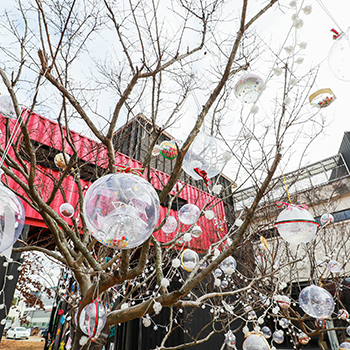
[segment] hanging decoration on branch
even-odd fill
[[[323,319],[327,318],[331,316],[334,310],[335,304],[332,295],[326,290],[318,286],[312,285],[304,288],[299,295],[299,302],[300,306],[304,312],[308,315],[317,319]]]
[[[54,158],[54,162],[57,168],[58,168],[61,170],[65,170],[70,160],[70,156],[68,154],[58,153]]]
[[[237,264],[235,259],[231,256],[229,256],[221,262],[220,267],[220,268],[225,274],[230,275],[236,270],[236,266]]]
[[[172,216],[168,216],[165,223],[162,227],[163,232],[166,232],[164,233],[169,234],[173,232],[177,229],[177,222],[176,218]]]
[[[178,150],[177,145],[174,141],[163,141],[160,145],[159,149],[159,153],[165,158],[171,160],[175,159],[176,158],[178,154]]]
[[[207,184],[209,179],[219,174],[222,170],[228,159],[227,155],[224,151],[225,146],[223,142],[214,137],[209,135],[204,132],[199,132],[189,148],[184,158],[182,166],[183,170],[195,180],[199,180],[203,179]]]
[[[339,33],[333,29],[332,32],[336,34],[333,37],[335,40],[329,52],[328,57],[328,64],[331,71],[335,77],[341,80],[346,81],[350,81],[350,64],[349,66],[350,55],[349,29],[344,33]]]
[[[0,211],[1,222],[0,229],[0,253],[11,247],[16,241],[20,235],[22,231],[24,225],[25,219],[25,210],[22,203],[18,197],[0,181],[0,198],[1,196]]]
[[[243,343],[243,350],[257,350],[255,349],[264,350],[270,350],[270,347],[266,339],[262,334],[254,332],[250,333],[248,333],[247,332],[245,341]]]
[[[138,176],[128,173],[118,173],[104,176],[93,183],[86,193],[83,205],[83,209],[87,226],[94,237],[101,243],[107,246],[117,249],[129,249],[140,245],[149,238],[159,218],[160,212],[160,205],[157,193],[153,187],[144,179]]]
[[[330,260],[327,265],[329,271],[334,274],[338,274],[342,272],[342,264],[339,262],[335,260]]]
[[[84,307],[80,314],[79,321],[79,326],[82,331],[91,338],[94,338],[99,335],[106,323],[107,318],[107,314],[106,310],[103,305],[101,305],[96,299],[92,302]]]
[[[0,95],[0,114],[5,117],[8,118],[12,119],[16,119],[16,114],[15,110],[11,97],[6,95]]]
[[[236,337],[232,331],[230,329],[228,332],[224,334],[225,338],[224,342],[228,347],[235,348],[236,342]]]
[[[331,103],[335,101],[336,97],[330,88],[326,88],[318,90],[309,96],[309,100],[310,104],[314,107],[324,108],[329,106]]]
[[[325,225],[334,223],[334,219],[333,215],[329,213],[326,213],[322,215],[320,219],[321,225]]]
[[[130,173],[135,175],[142,176],[142,170],[144,169],[138,168],[133,168],[128,166],[120,165],[116,165],[116,170],[119,174],[120,172],[125,173]]]
[[[182,252],[181,257],[181,264],[182,268],[188,272],[190,272],[194,269],[196,265],[199,261],[199,257],[197,253],[194,251],[190,249],[186,249]]]
[[[71,218],[74,214],[75,211],[73,206],[69,203],[63,203],[62,205],[61,203],[59,210],[61,215],[66,218]]]
[[[196,225],[192,228],[191,233],[191,235],[196,238],[200,237],[202,233],[202,230],[200,226]]]
[[[258,100],[260,93],[264,90],[265,86],[262,79],[258,76],[253,74],[247,74],[242,77],[236,84],[234,88],[234,92],[236,97],[243,102],[248,103],[254,103]]]
[[[183,206],[179,209],[178,215],[179,219],[183,224],[187,225],[191,225],[196,223],[199,218],[200,212],[200,210],[196,205],[192,204],[187,204]]]
[[[287,207],[278,215],[277,220],[274,225],[277,229],[281,237],[288,242],[292,244],[297,244],[310,242],[315,236],[319,225],[314,219],[312,215],[307,211],[306,205],[295,205],[283,202],[277,202],[276,204],[279,206],[285,205]]]

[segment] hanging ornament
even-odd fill
[[[54,162],[56,166],[57,167],[61,170],[65,170],[70,159],[70,156],[66,154],[60,153],[58,153],[54,158]]]
[[[343,309],[339,309],[338,312],[338,318],[343,320],[347,320],[349,317],[349,312],[348,314],[347,310]]]
[[[236,267],[237,264],[235,259],[231,256],[229,256],[221,262],[220,267],[220,268],[225,274],[230,275],[235,271]]]
[[[334,301],[332,295],[326,290],[320,287],[313,285],[304,288],[299,295],[299,302],[300,306],[304,312],[308,315],[317,319],[322,319],[330,317],[334,310]]]
[[[222,271],[222,270],[218,268],[216,269],[215,269],[213,273],[215,276],[216,277],[221,277],[223,272]]]
[[[286,327],[287,329],[289,325],[289,321],[285,318],[281,318],[279,321],[279,325],[283,328],[285,329]]]
[[[182,169],[195,180],[203,180],[208,182],[207,180],[219,174],[226,163],[226,159],[224,153],[225,144],[218,139],[203,132],[199,132],[189,148],[183,160]]]
[[[163,232],[166,232],[164,233],[169,234],[173,232],[177,229],[177,222],[176,218],[172,216],[168,216],[168,217],[165,223],[162,228]]]
[[[105,325],[107,318],[107,314],[106,310],[103,305],[101,305],[96,299],[92,302],[84,307],[80,314],[79,321],[79,326],[82,331],[91,338],[95,338],[101,331]]]
[[[327,324],[325,320],[323,319],[316,319],[314,323],[316,327],[322,329],[326,329]]]
[[[160,205],[157,193],[153,187],[143,178],[133,174],[127,173],[118,173],[114,174],[106,175],[95,181],[87,191],[84,199],[83,210],[87,226],[94,238],[104,245],[119,249],[129,249],[140,245],[150,237],[159,218],[160,210]]]
[[[156,157],[157,156],[160,154],[160,147],[159,145],[155,145],[152,150],[152,156]]]
[[[176,158],[178,154],[178,151],[176,143],[172,141],[163,141],[160,145],[159,152],[163,157],[167,159],[172,160]]]
[[[334,274],[338,274],[342,272],[342,264],[339,262],[335,260],[330,260],[327,265],[329,271],[333,273]]]
[[[246,338],[243,344],[243,350],[258,350],[256,349],[263,350],[270,350],[269,344],[268,343],[266,339],[262,334],[254,332],[249,332],[245,334]]]
[[[194,251],[190,249],[186,249],[182,252],[181,257],[181,264],[182,268],[188,272],[190,272],[194,269],[196,265],[199,261],[199,257],[197,253]]]
[[[285,295],[280,295],[277,300],[278,304],[281,308],[286,309],[290,307],[291,303],[291,301],[289,297]]]
[[[183,206],[179,209],[178,215],[179,219],[183,224],[187,225],[191,225],[195,223],[196,223],[199,218],[200,212],[200,210],[196,205],[192,204],[187,204]]]
[[[304,332],[302,332],[298,334],[298,341],[303,345],[309,344],[307,343],[311,340],[310,339]]]
[[[350,324],[346,329],[346,333],[350,336]]]
[[[314,107],[323,108],[328,107],[331,103],[335,101],[336,97],[330,88],[324,88],[326,89],[321,89],[315,92],[309,96],[309,100],[310,104]]]
[[[232,331],[230,329],[225,335],[224,333],[225,338],[224,343],[228,346],[234,348],[236,344],[236,337]]]
[[[69,203],[62,203],[59,209],[61,215],[66,218],[71,218],[74,214],[75,211],[73,206]]]
[[[350,55],[349,28],[345,33],[339,33],[335,30],[331,30],[336,34],[333,37],[335,40],[329,52],[328,57],[328,64],[330,69],[334,76],[341,80],[346,81],[350,81],[350,64],[349,66]]]
[[[282,330],[276,330],[273,334],[272,338],[275,343],[279,344],[283,343],[284,339],[284,334]]]
[[[0,179],[0,215],[1,219],[0,232],[0,253],[4,252],[4,251],[10,247],[16,242],[22,231],[24,225],[25,219],[25,210],[21,201],[11,190],[4,186]]]
[[[192,228],[192,229],[191,233],[193,237],[197,238],[201,236],[202,232],[202,230],[200,226],[196,225]]]
[[[306,210],[306,206],[295,205],[286,203],[278,202],[287,206],[278,216],[274,226],[276,227],[279,233],[283,239],[292,244],[299,244],[303,242],[306,243],[312,240],[315,236],[319,225],[314,219],[310,213]]]
[[[270,328],[266,326],[265,326],[261,329],[263,336],[267,339],[268,339],[272,336],[272,332]]]
[[[16,114],[12,99],[11,98],[10,96],[2,95],[0,95],[0,114],[5,117],[8,118],[12,119],[16,119]]]
[[[320,219],[321,225],[325,225],[334,223],[334,219],[333,215],[329,213],[326,213],[322,215]]]
[[[227,288],[229,284],[227,280],[222,280],[221,285],[221,287],[225,289],[226,288]]]
[[[252,74],[247,74],[242,77],[236,84],[234,88],[234,92],[236,97],[243,102],[248,103],[255,103],[257,100],[261,92],[261,88],[264,84],[262,79],[256,75]]]
[[[346,342],[342,342],[340,345],[339,343],[339,350],[344,349],[350,349],[350,342],[344,341]]]

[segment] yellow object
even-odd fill
[[[261,242],[264,248],[264,250],[269,249],[269,245],[265,237],[261,236],[260,239]]]
[[[336,98],[336,97],[330,88],[325,88],[319,90],[315,92],[309,96],[309,101],[311,105],[315,107],[324,108],[330,105]]]

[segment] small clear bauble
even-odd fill
[[[283,328],[285,329],[286,327],[287,329],[289,325],[289,321],[285,318],[281,318],[279,321],[279,325]]]
[[[10,96],[4,95],[0,95],[0,114],[5,117],[12,119],[16,119],[16,114],[12,99],[11,98]]]
[[[312,215],[303,207],[295,205],[289,204],[287,208],[282,211],[278,216],[274,226],[276,227],[281,237],[286,241],[292,244],[298,245],[297,244],[310,242],[315,236],[319,225],[314,219]]]
[[[163,141],[160,145],[159,149],[159,153],[165,158],[171,160],[175,159],[177,157],[178,153],[178,151],[176,143],[173,141]]]
[[[349,312],[348,314],[347,310],[343,309],[339,309],[338,312],[338,318],[343,320],[347,320],[349,317]]]
[[[190,272],[194,269],[196,265],[199,261],[199,257],[197,253],[194,251],[190,249],[186,249],[182,252],[181,257],[181,264],[182,268],[188,272]]]
[[[320,219],[321,225],[325,225],[334,223],[334,219],[333,215],[329,213],[326,213],[322,215]]]
[[[246,74],[237,82],[235,86],[234,91],[236,97],[243,102],[248,103],[255,103],[257,100],[262,90],[260,89],[263,85],[263,81],[259,76],[252,74]]]
[[[341,80],[346,81],[350,81],[350,67],[349,63],[350,59],[350,40],[349,42],[350,34],[350,28],[348,28],[346,32],[341,34],[335,41],[329,51],[328,58],[328,64],[330,69],[334,76]]]
[[[220,269],[226,274],[230,275],[231,274],[235,271],[236,267],[237,264],[235,259],[231,256],[229,256],[222,261],[220,265]]]
[[[311,286],[306,287],[300,292],[299,297],[299,302],[300,306],[304,312],[308,315],[317,319],[322,319],[327,318],[331,316],[334,310],[335,304],[332,295],[326,290],[320,287],[313,285],[309,285]]]
[[[202,233],[202,230],[200,226],[196,225],[192,228],[191,232],[192,236],[196,238],[200,237]]]
[[[66,218],[71,218],[74,214],[75,211],[73,206],[69,203],[63,203],[62,205],[61,203],[59,210],[61,215]]]
[[[95,338],[101,331],[104,327],[107,319],[107,313],[105,307],[100,303],[96,299],[92,302],[84,307],[80,314],[79,321],[79,326],[83,333],[87,334],[91,338]]]
[[[158,221],[160,213],[160,205],[157,193],[150,183],[141,177],[130,173],[117,173],[103,176],[92,184],[86,193],[83,205],[83,210],[87,226],[94,238],[104,245],[118,249],[128,249],[136,247],[140,245],[148,239],[152,233],[154,228]]]
[[[326,329],[327,325],[326,320],[324,319],[316,319],[314,323],[316,327],[316,328],[325,329]]]
[[[222,170],[227,160],[224,155],[224,146],[223,142],[214,137],[209,135],[204,132],[199,132],[198,134],[189,148],[183,160],[182,169],[195,180],[200,180],[204,178],[197,172],[204,171],[209,179],[219,174]]]
[[[290,307],[291,303],[291,301],[289,297],[285,295],[280,295],[277,300],[278,304],[281,308],[286,309]]]
[[[60,153],[58,153],[54,158],[54,162],[57,168],[59,168],[61,170],[65,170],[70,160],[70,156],[66,154]]]
[[[200,212],[200,210],[196,205],[192,204],[187,204],[183,206],[179,209],[178,215],[179,219],[183,224],[187,225],[191,225],[195,223],[196,223],[199,218]]]
[[[263,335],[266,339],[268,339],[272,336],[272,332],[270,328],[267,326],[263,326],[261,330]]]
[[[340,350],[343,349],[350,349],[350,342],[344,341],[346,342],[343,342],[339,344],[339,348]]]
[[[342,272],[342,264],[339,262],[335,260],[330,260],[327,265],[328,270],[334,274],[338,274]]]
[[[224,343],[228,346],[232,348],[234,348],[236,344],[236,337],[232,331],[230,330],[224,335],[225,337]]]
[[[167,217],[166,221],[162,227],[163,232],[166,232],[164,233],[169,234],[173,232],[177,229],[177,223],[178,225],[176,218],[172,216],[168,216],[168,219]]]
[[[1,199],[0,204],[0,214],[1,218],[0,235],[0,253],[11,247],[16,241],[19,237],[22,231],[24,225],[25,219],[25,210],[21,201],[11,190],[4,186],[0,179],[0,195]]]
[[[260,333],[251,332],[253,333],[248,333],[248,334],[243,344],[243,350],[270,350],[269,344],[268,343],[265,337]]]
[[[298,341],[303,345],[309,344],[307,343],[311,340],[310,339],[304,332],[302,332],[298,334]]]
[[[281,330],[276,330],[273,334],[272,338],[275,343],[279,344],[283,343],[284,339],[284,332]]]

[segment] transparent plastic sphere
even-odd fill
[[[234,346],[235,348],[236,342],[236,337],[232,331],[230,330],[224,335],[225,337],[224,343],[228,346],[233,348]]]
[[[284,334],[282,330],[276,330],[273,334],[272,338],[275,343],[279,344],[283,343],[284,339]]]
[[[347,320],[349,317],[349,312],[348,314],[347,310],[343,309],[339,309],[338,312],[338,318],[342,319],[343,320]]]
[[[263,336],[267,339],[268,339],[272,336],[272,332],[270,328],[266,326],[265,326],[261,329]]]
[[[243,344],[243,350],[270,350],[269,344],[268,343],[265,337],[261,336],[261,334],[253,333],[252,333],[248,335]]]
[[[184,158],[182,166],[183,170],[195,180],[199,180],[203,179],[195,170],[205,171],[207,178],[211,178],[219,174],[222,170],[226,162],[224,155],[225,144],[221,141],[214,137],[209,135],[204,132],[199,132],[191,145]]]
[[[235,86],[234,91],[236,97],[243,102],[248,103],[255,103],[257,100],[260,94],[259,86],[263,85],[263,80],[259,77],[256,75],[252,74],[248,74],[246,75],[245,75],[237,82]]]
[[[307,343],[311,340],[310,339],[304,332],[302,332],[298,334],[298,341],[303,345],[309,344]]]
[[[14,244],[20,235],[22,231],[24,225],[25,219],[25,211],[22,203],[18,197],[9,189],[5,187],[0,180],[0,215],[1,219],[0,232],[0,253],[3,252]]]
[[[196,205],[192,204],[187,204],[183,206],[179,209],[178,215],[179,219],[183,224],[187,225],[191,225],[197,222],[198,219],[200,214],[200,210]]]
[[[59,209],[61,215],[66,218],[71,218],[74,214],[75,211],[73,206],[69,203],[62,203]]]
[[[79,326],[82,331],[91,338],[93,338],[99,334],[104,327],[107,319],[107,314],[106,310],[103,305],[95,300],[89,304],[84,307],[80,314],[79,321]]]
[[[334,219],[333,215],[329,213],[326,213],[322,215],[320,219],[321,225],[324,225],[334,223]]]
[[[93,183],[86,193],[83,205],[83,210],[87,226],[94,238],[104,245],[118,249],[129,249],[139,246],[149,238],[159,218],[160,212],[160,205],[157,193],[150,183],[141,177],[130,173],[118,173],[104,176]]]
[[[289,325],[289,321],[285,318],[281,318],[279,321],[279,325],[283,328],[287,328]]]
[[[70,159],[70,156],[66,154],[65,155],[62,153],[58,153],[54,158],[54,162],[56,166],[57,167],[62,170],[65,170]]]
[[[172,160],[176,158],[178,154],[177,146],[175,142],[171,141],[163,141],[160,145],[159,152],[163,157],[167,159]]]
[[[169,234],[173,232],[177,229],[177,221],[175,217],[171,216],[169,216],[166,221],[162,228],[163,232]]]
[[[288,208],[284,209],[278,216],[274,226],[276,227],[281,237],[286,241],[292,244],[297,244],[310,242],[315,236],[319,225],[314,219],[312,215],[305,209],[301,207],[293,205],[289,205]]]
[[[285,295],[280,295],[282,296],[279,296],[278,300],[278,304],[281,308],[286,309],[290,307],[291,303],[291,301],[289,297]]]
[[[202,230],[200,226],[196,225],[192,228],[192,229],[191,233],[193,237],[197,238],[201,236],[202,232]]]
[[[329,271],[335,274],[343,272],[342,271],[342,264],[339,262],[335,260],[330,260],[327,265]]]
[[[221,287],[225,289],[226,288],[227,288],[229,284],[227,280],[222,280],[221,285]]]
[[[299,302],[300,306],[305,313],[310,316],[315,318],[322,319],[330,317],[334,310],[334,301],[332,295],[326,290],[320,287],[313,285],[304,288],[299,295]]]
[[[218,268],[216,269],[215,269],[213,273],[214,273],[215,277],[217,277],[217,278],[222,276],[222,270]]]
[[[350,336],[350,324],[346,329],[346,333]]]
[[[220,265],[220,269],[226,274],[230,275],[231,274],[235,271],[236,267],[237,264],[235,259],[231,256],[229,256],[222,261]]]
[[[13,119],[16,119],[16,114],[15,110],[11,97],[6,95],[0,95],[0,114],[5,117]]]
[[[199,261],[199,257],[197,253],[194,251],[190,249],[186,249],[182,252],[181,257],[181,264],[182,268],[188,272],[190,272],[194,269],[196,265]]]
[[[350,342],[344,341],[346,342],[342,342],[340,345],[339,343],[339,349],[350,349]]]
[[[326,325],[326,320],[322,319],[316,319],[315,322],[314,321],[316,327],[322,329],[326,329],[327,323]]]
[[[331,48],[328,55],[328,64],[331,71],[334,76],[339,79],[345,81],[350,81],[350,67],[349,63],[350,59],[350,44],[349,40],[350,36],[350,27],[346,32],[341,35],[336,39]]]

